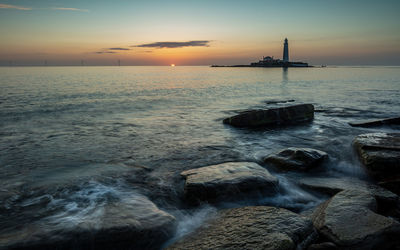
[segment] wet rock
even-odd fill
[[[338,249],[336,245],[334,243],[330,242],[322,242],[324,243],[313,244],[309,246],[307,250],[334,250]]]
[[[372,133],[368,134],[363,134],[356,137],[353,143],[362,162],[369,174],[378,179],[378,180],[382,180],[386,178],[392,178],[395,176],[400,176],[400,133]]]
[[[376,199],[371,194],[354,190],[346,190],[338,193],[334,197],[320,205],[315,211],[312,217],[313,223],[321,236],[336,244],[341,249],[392,249],[400,243],[400,223],[392,219],[376,213],[377,209]]]
[[[223,120],[223,124],[228,124],[237,127],[258,127],[271,126],[293,124],[297,124],[302,122],[311,121],[314,117],[314,106],[311,104],[300,104],[302,105],[297,105],[279,108],[270,109],[264,110],[251,110]]]
[[[348,124],[354,127],[372,127],[386,125],[400,125],[400,117],[395,117],[397,118],[380,119],[364,121],[355,122],[351,122]]]
[[[264,162],[273,164],[278,168],[282,170],[308,170],[318,165],[328,158],[328,154],[322,151],[309,148],[297,148],[291,147],[270,155],[264,158]]]
[[[319,178],[313,177],[308,177],[304,178],[298,179],[296,181],[299,186],[316,191],[328,194],[329,195],[334,195],[344,190],[357,190],[361,192],[368,192],[372,194],[377,200],[389,206],[395,206],[399,199],[398,195],[377,185],[363,181],[358,179],[345,177],[335,178],[332,177],[328,178],[323,177]]]
[[[181,173],[181,174],[186,180],[184,190],[185,196],[190,202],[203,201],[208,201],[213,202],[221,200],[229,200],[235,197],[235,195],[242,193],[247,193],[255,191],[260,191],[266,194],[274,194],[277,190],[278,179],[270,174],[266,169],[255,163],[251,162],[228,162],[221,164],[215,165],[188,170]]]
[[[285,209],[272,207],[259,206],[253,207],[246,207],[223,210],[218,217],[200,228],[188,236],[171,245],[166,249],[270,249],[272,250],[279,249],[283,250],[288,249],[305,249],[316,236],[311,220],[310,220]]]
[[[86,211],[82,208],[75,208],[82,211],[74,216],[68,216],[68,212],[55,215],[44,218],[36,222],[21,226],[19,230],[15,229],[11,231],[5,230],[0,230],[0,249],[159,249],[164,242],[173,235],[175,228],[175,218],[171,215],[159,209],[150,201],[146,197],[140,196],[136,196],[131,199],[109,203],[100,209],[98,209],[93,213],[82,216]]]
[[[365,168],[370,175],[379,181],[379,184],[400,195],[400,133],[371,133],[369,134],[363,134],[356,137],[353,144]]]
[[[392,178],[388,178],[382,181],[378,182],[379,185],[387,189],[388,190],[392,191],[392,192],[397,194],[400,195],[400,176]]]

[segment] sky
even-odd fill
[[[304,61],[314,65],[400,65],[400,0],[336,0],[332,1],[310,0],[251,0],[243,1],[207,0],[187,1],[169,0],[120,0],[116,1],[102,0],[0,0],[0,65],[81,65],[83,60],[83,65],[118,65],[118,59],[122,65],[177,65],[246,64],[260,60],[264,55],[282,59],[283,40],[287,37],[289,41],[290,61]]]

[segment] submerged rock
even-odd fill
[[[397,118],[380,119],[363,121],[355,122],[351,122],[348,124],[354,127],[370,127],[386,125],[400,125],[400,117],[395,117]]]
[[[319,178],[311,177],[307,177],[296,180],[297,184],[302,187],[305,188],[320,192],[325,193],[329,195],[334,195],[344,190],[356,190],[362,192],[368,192],[372,195],[378,200],[386,204],[395,206],[399,199],[398,195],[377,185],[368,182],[353,178],[343,177],[338,178],[332,177],[323,177]]]
[[[295,102],[295,101],[294,99],[284,100],[276,100],[272,99],[270,100],[266,100],[265,103],[268,104],[278,104],[282,103]]]
[[[315,238],[316,234],[312,224],[311,220],[289,211],[285,209],[272,207],[259,206],[253,207],[246,207],[223,210],[216,219],[214,219],[191,234],[168,247],[168,249],[264,249],[279,250],[294,249],[305,249],[310,242]]]
[[[36,222],[21,226],[19,230],[15,229],[11,231],[1,230],[0,237],[0,249],[159,249],[162,244],[173,235],[175,228],[175,218],[171,215],[159,209],[150,201],[146,197],[140,196],[136,196],[128,200],[112,202],[97,210],[82,217],[86,213],[85,208],[76,208],[79,213],[74,215],[71,210],[60,214],[47,217]]]
[[[186,179],[184,189],[185,197],[190,201],[208,201],[213,202],[221,200],[229,200],[236,195],[242,193],[246,193],[255,191],[259,191],[266,194],[274,194],[277,190],[278,179],[270,174],[266,169],[255,163],[251,162],[228,162],[226,163],[193,169],[182,172],[181,175]]]
[[[302,122],[311,121],[314,117],[314,106],[311,104],[301,104],[292,106],[263,110],[255,110],[247,111],[232,117],[224,119],[222,123],[227,124],[237,127],[258,127],[280,125],[292,124],[296,124]]]
[[[377,214],[377,206],[375,198],[371,194],[354,190],[346,190],[338,193],[334,197],[320,205],[314,212],[312,217],[313,223],[316,228],[322,236],[336,244],[341,249],[392,249],[400,244],[400,223],[390,218]]]
[[[336,250],[338,249],[336,245],[334,243],[330,242],[322,242],[324,243],[313,244],[309,246],[307,250]]]
[[[292,147],[280,151],[277,153],[272,154],[264,158],[264,162],[268,163],[272,163],[274,165],[278,168],[284,170],[308,170],[316,166],[326,159],[328,158],[328,154],[322,151],[309,148],[296,148]]]
[[[400,133],[371,133],[369,134],[363,134],[356,137],[353,143],[362,162],[365,167],[370,174],[374,177],[378,179],[383,179],[386,177],[392,177],[395,175],[400,175]]]

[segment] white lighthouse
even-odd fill
[[[289,55],[288,44],[288,40],[289,39],[285,38],[284,43],[283,58],[284,63],[285,62],[289,62]]]

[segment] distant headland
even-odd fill
[[[210,67],[313,67],[304,62],[293,62],[289,61],[289,49],[288,40],[286,37],[284,41],[283,56],[283,60],[279,59],[274,59],[273,57],[269,56],[263,57],[263,59],[258,62],[254,62],[248,65],[229,65],[231,66],[225,65],[213,65]]]

